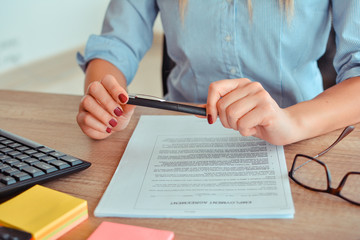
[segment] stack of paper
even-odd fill
[[[126,150],[114,175],[94,214],[98,217],[116,216],[121,217],[192,218],[293,218],[294,211],[283,147],[272,145],[263,140],[253,137],[243,137],[236,131],[224,128],[218,120],[210,126],[206,120],[192,116],[142,116],[127,146]]]
[[[31,233],[34,240],[45,239],[54,239],[58,238],[86,219],[88,218],[87,201],[38,185],[28,189],[28,190],[0,205],[0,225],[25,231]]]

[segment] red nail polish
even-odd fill
[[[106,131],[107,133],[111,133],[111,128],[107,127]]]
[[[213,124],[213,120],[211,115],[209,114],[208,113],[207,119],[209,124]]]
[[[121,102],[121,103],[125,103],[127,101],[127,97],[123,94],[120,94],[119,97],[118,97]]]
[[[113,127],[115,127],[117,124],[116,120],[112,119],[109,121],[109,124]]]
[[[120,116],[124,113],[123,112],[118,106],[114,111],[115,115],[119,117]]]

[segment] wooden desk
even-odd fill
[[[81,96],[61,95],[0,90],[0,127],[43,144],[91,162],[92,166],[86,170],[43,185],[88,200],[89,219],[65,235],[60,239],[86,239],[103,220],[146,227],[174,231],[176,240],[221,239],[360,239],[360,207],[352,205],[337,197],[326,194],[309,191],[297,185],[290,180],[290,184],[296,212],[294,219],[260,219],[256,220],[214,219],[146,219],[124,218],[95,218],[93,212],[106,188],[119,162],[131,135],[141,114],[173,114],[175,113],[138,107],[132,121],[127,129],[121,133],[114,134],[106,140],[96,141],[90,139],[82,133],[75,120]],[[357,129],[347,137],[331,151],[322,157],[330,169],[335,187],[343,176],[348,171],[360,171],[360,125],[356,125]],[[338,130],[329,134],[294,144],[285,146],[285,152],[288,169],[290,168],[295,154],[300,153],[314,155],[329,146],[337,137],[342,130]]]

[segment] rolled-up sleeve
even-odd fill
[[[80,67],[85,71],[89,61],[96,58],[102,59],[111,63],[119,69],[125,76],[128,84],[131,82],[135,75],[140,61],[151,46],[153,38],[153,25],[158,12],[158,8],[155,0],[112,0],[109,5],[105,17],[101,34],[99,35],[91,35],[88,40],[85,49],[84,55],[77,53],[77,60]]]
[[[360,76],[360,0],[332,0],[333,10],[333,23],[336,34],[336,43],[337,49],[336,54],[334,60],[334,66],[337,72],[337,83],[352,77]]]

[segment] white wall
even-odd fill
[[[99,33],[101,29],[103,19],[109,0],[0,0],[0,73],[7,71],[19,66],[55,55],[68,50],[76,48],[85,44],[88,37],[91,33]]]

